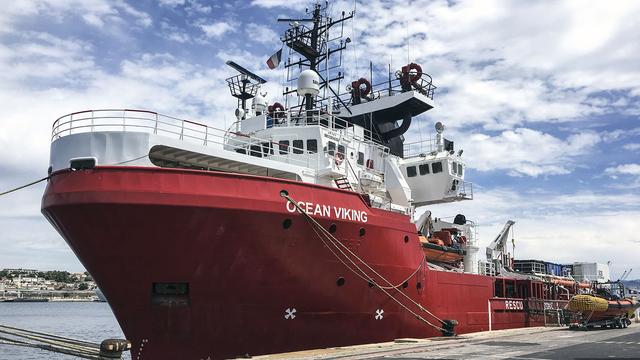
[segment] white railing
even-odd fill
[[[284,111],[276,111],[269,117],[269,121],[272,121],[270,127],[292,127],[314,125],[318,125],[344,134],[352,137],[358,140],[365,141],[372,141],[372,132],[368,129],[357,126],[363,130],[361,135],[356,130],[356,126],[344,119],[330,115],[328,113],[316,109],[312,110],[300,110],[296,108],[292,108]]]
[[[433,152],[437,151],[437,143],[435,138],[428,139],[404,144],[403,152],[404,158],[412,157],[417,156],[423,154],[429,154]]]
[[[119,131],[142,132],[160,135],[206,146],[217,145],[228,148],[232,151],[238,150],[248,156],[256,156],[255,151],[251,151],[252,147],[259,146],[262,152],[265,148],[273,150],[262,153],[261,157],[301,166],[318,168],[320,158],[319,154],[293,154],[293,149],[304,151],[288,145],[289,151],[285,154],[280,154],[279,143],[245,134],[227,131],[191,121],[160,114],[151,111],[126,109],[108,109],[104,110],[90,110],[68,114],[59,118],[53,123],[52,132],[52,141],[71,134],[94,132]]]

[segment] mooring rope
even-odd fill
[[[12,326],[0,325],[0,345],[6,345],[22,347],[37,348],[43,350],[70,355],[86,359],[121,358],[122,352],[130,350],[130,342],[123,340],[110,339],[105,341],[101,344],[54,335],[30,330],[20,329]]]
[[[16,191],[35,185],[39,183],[48,179],[49,179],[50,176],[48,176],[35,181],[34,181],[18,187],[16,188],[11,189],[7,191],[0,193],[0,196],[3,196]]]
[[[310,224],[314,232],[329,249],[335,257],[357,276],[366,281],[371,283],[382,291],[386,295],[404,309],[413,315],[419,320],[443,332],[448,332],[445,329],[430,322],[404,304],[392,295],[388,290],[393,289],[397,289],[398,286],[393,285],[390,281],[380,274],[363,260],[337,239],[303,209],[285,192],[281,192],[281,196],[294,205],[298,212],[303,215]],[[446,323],[420,304],[411,298],[405,292],[397,291],[417,307],[443,324]],[[345,250],[374,274],[390,286],[382,286],[368,276],[367,272],[362,269],[345,251]],[[326,237],[326,238],[357,270],[356,272],[352,267],[348,265],[329,247],[324,239],[316,229],[319,229]],[[416,274],[425,262],[424,256],[418,267],[402,284],[407,281]]]

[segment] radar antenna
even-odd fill
[[[232,96],[238,98],[238,108],[237,113],[240,118],[244,119],[246,108],[246,101],[256,96],[260,87],[260,85],[266,83],[266,80],[232,61],[227,61],[226,64],[240,73],[240,74],[227,78],[226,80],[230,89]]]

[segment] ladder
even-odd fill
[[[351,184],[347,177],[342,177],[340,178],[333,179],[339,189],[348,190],[354,191]]]

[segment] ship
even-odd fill
[[[87,110],[64,115],[53,122],[49,176],[42,201],[42,213],[65,240],[100,287],[124,333],[133,344],[132,355],[135,359],[217,359],[386,341],[398,338],[421,338],[544,325],[547,311],[561,309],[583,287],[564,272],[517,271],[507,248],[510,220],[487,250],[487,259],[479,259],[475,223],[461,214],[452,219],[438,218],[424,208],[473,199],[473,185],[465,179],[467,164],[440,122],[435,124],[435,138],[409,144],[404,136],[420,115],[434,108],[436,88],[432,77],[415,62],[389,71],[382,81],[374,84],[373,75],[345,80],[342,52],[352,40],[344,37],[344,24],[355,16],[351,11],[331,18],[323,5],[315,5],[301,19],[279,19],[288,25],[281,39],[288,58],[283,60],[287,83],[280,102],[269,103],[260,87],[267,81],[237,62],[226,62],[237,73],[226,80],[232,96],[237,99],[236,122],[225,129],[140,109]]]

